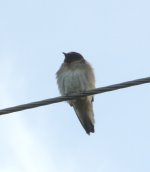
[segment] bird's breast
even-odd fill
[[[81,69],[77,69],[73,70],[65,70],[61,72],[57,78],[58,79],[58,83],[59,89],[62,95],[68,95],[66,94],[76,93],[78,92],[87,90],[87,87],[88,83],[85,71],[84,71]]]

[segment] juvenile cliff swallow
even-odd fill
[[[93,70],[90,64],[86,61],[82,55],[76,52],[70,52],[68,53],[63,53],[65,57],[64,61],[60,68],[57,72],[56,74],[57,78],[57,82],[60,93],[62,96],[69,95],[74,93],[78,93],[83,91],[87,91],[95,88],[95,78]],[[94,118],[93,107],[92,103],[94,99],[93,96],[86,96],[88,97],[77,98],[73,100],[68,101],[69,105],[73,107],[78,118],[81,123],[87,134],[90,134],[90,132],[94,133]]]

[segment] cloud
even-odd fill
[[[26,124],[23,117],[23,112],[16,113],[5,115],[0,117],[0,129],[1,143],[0,152],[3,152],[0,156],[0,161],[4,163],[0,163],[0,171],[3,172],[14,172],[12,171],[18,172],[22,171],[23,172],[30,172],[37,171],[35,172],[51,171],[55,171],[55,166],[44,148],[41,143],[40,138],[36,138],[32,131],[31,130]],[[1,60],[0,67],[0,76],[2,83],[1,81],[0,88],[0,107],[2,108],[7,107],[13,104],[15,104],[15,98],[10,97],[13,90],[11,86],[12,82],[16,82],[20,81],[18,77],[18,75],[15,70],[16,67],[14,61],[10,60],[10,58],[6,58],[6,59]]]

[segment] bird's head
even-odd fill
[[[76,52],[72,52],[66,53],[63,52],[63,53],[65,57],[64,62],[66,63],[70,63],[76,61],[84,60],[83,56],[80,54]]]

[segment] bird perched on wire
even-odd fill
[[[76,52],[71,52],[67,53],[63,53],[65,57],[64,61],[59,70],[58,70],[56,74],[57,78],[57,82],[59,90],[62,96],[69,95],[75,93],[79,93],[83,91],[87,91],[95,88],[95,78],[93,70],[90,64],[86,61],[82,55]],[[94,133],[94,119],[93,106],[92,104],[94,99],[93,96],[89,96],[85,97],[77,98],[73,100],[69,100],[68,103],[74,108],[75,112],[87,134],[90,134],[90,132]]]

